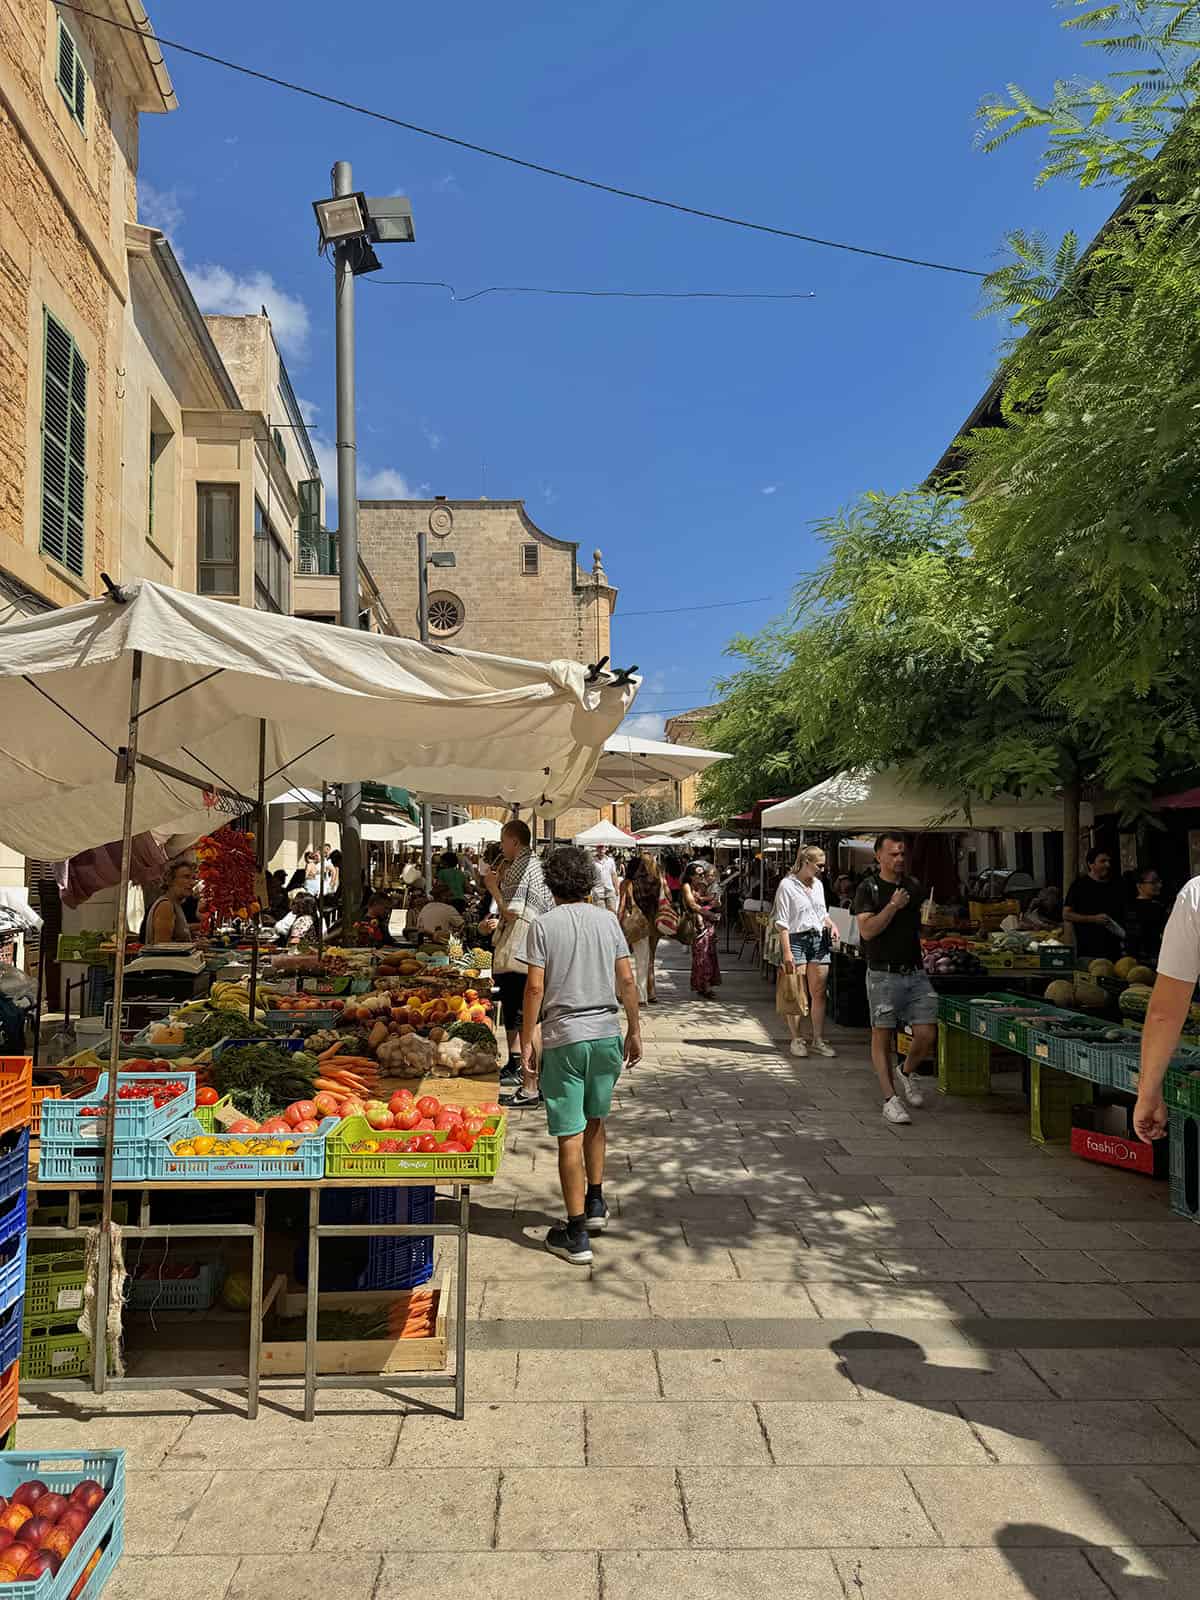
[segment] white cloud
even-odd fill
[[[426,422],[422,422],[421,431],[430,449],[436,451],[440,449],[444,443],[444,437]]]
[[[373,467],[360,456],[358,463],[357,486],[360,499],[420,499],[429,497],[430,484],[410,481],[399,469]],[[337,509],[337,475],[336,448],[333,440],[317,433],[311,433],[310,437],[317,459],[326,494],[326,520],[332,526],[336,526]]]
[[[768,484],[762,488],[761,493],[768,496],[776,494],[780,485],[776,484]]]
[[[540,487],[541,494],[548,504],[552,504],[558,500],[558,493],[555,487],[551,483],[543,482]]]
[[[301,396],[296,396],[303,422],[311,428],[316,422],[321,410],[319,405]]]
[[[369,499],[414,499],[423,497],[419,492],[419,486],[412,485],[403,474],[392,468],[369,470],[360,466],[357,481],[360,498]]]
[[[161,190],[143,178],[138,185],[138,219],[143,225],[159,229],[168,234],[173,234],[183,225],[184,213],[176,188]]]
[[[217,264],[185,267],[187,278],[193,294],[202,312],[219,315],[238,315],[259,314],[265,305],[277,341],[285,354],[295,359],[301,359],[306,355],[309,332],[309,311],[303,300],[280,289],[268,272],[256,271],[240,276]]]
[[[459,186],[455,174],[447,173],[433,181],[432,188],[435,193],[459,193]]]
[[[626,718],[618,728],[619,733],[637,738],[660,740],[664,737],[666,717],[650,712],[635,714]]]

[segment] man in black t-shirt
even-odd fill
[[[1086,859],[1087,871],[1070,886],[1064,905],[1064,918],[1074,929],[1076,953],[1082,959],[1106,958],[1114,961],[1122,955],[1121,937],[1108,924],[1115,921],[1119,926],[1122,909],[1120,884],[1113,876],[1112,856],[1107,850],[1095,847],[1088,851]]]
[[[920,883],[905,874],[906,844],[902,836],[884,832],[875,842],[877,872],[865,878],[856,891],[854,906],[861,943],[868,962],[867,989],[872,1029],[872,1060],[883,1097],[882,1117],[891,1124],[911,1123],[906,1106],[923,1106],[925,1097],[913,1073],[922,1062],[933,1054],[936,1044],[937,995],[923,970],[920,942],[920,909],[925,893]],[[893,1036],[898,1026],[912,1024],[912,1042],[905,1066],[893,1077]]]

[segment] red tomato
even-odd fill
[[[468,1147],[460,1141],[450,1139],[442,1143],[440,1147],[442,1153],[467,1153]]]
[[[431,1135],[424,1135],[415,1142],[414,1148],[421,1153],[433,1153],[439,1150],[440,1146],[440,1142]]]
[[[319,1131],[319,1124],[316,1120],[310,1119],[305,1119],[293,1125],[292,1130],[295,1134],[306,1135],[315,1133]]]
[[[435,1124],[430,1118],[425,1117],[417,1122],[416,1129],[420,1134],[431,1133],[435,1131]]]
[[[216,1090],[207,1085],[196,1090],[196,1104],[202,1106],[211,1106],[217,1104],[219,1097]]]
[[[433,1096],[427,1095],[421,1097],[417,1102],[418,1109],[424,1118],[434,1118],[441,1109],[441,1103]]]

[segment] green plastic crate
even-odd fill
[[[470,1153],[355,1153],[349,1148],[353,1143],[373,1139],[387,1139],[390,1134],[372,1129],[364,1116],[346,1118],[329,1135],[326,1141],[326,1174],[333,1177],[438,1178],[449,1180],[494,1177],[499,1169],[506,1133],[506,1118],[500,1117],[495,1135],[480,1135]],[[446,1134],[435,1134],[439,1141],[446,1138]]]
[[[1188,1112],[1173,1108],[1169,1111],[1170,1209],[1176,1214],[1200,1223],[1200,1121]]]
[[[1032,1060],[1030,1070],[1030,1137],[1037,1143],[1069,1142],[1072,1124],[1072,1107],[1093,1102],[1094,1090],[1091,1083],[1037,1060]]]
[[[233,1104],[231,1096],[225,1096],[212,1105],[198,1105],[193,1108],[192,1115],[206,1134],[213,1134],[216,1130],[215,1114],[218,1110],[229,1109]]]
[[[938,1085],[940,1093],[964,1097],[986,1097],[990,1092],[991,1042],[966,1033],[942,1021],[938,1027]]]
[[[949,996],[940,996],[938,1003],[938,1020],[950,1027],[965,1030],[969,1030],[971,1018],[969,997]]]
[[[73,1249],[36,1251],[36,1243],[27,1257],[25,1285],[25,1316],[59,1316],[79,1312],[83,1306],[85,1278],[85,1254],[83,1246]]]
[[[21,1356],[21,1374],[23,1379],[32,1380],[86,1376],[90,1372],[91,1346],[89,1338],[78,1330],[75,1317],[57,1317],[27,1320],[24,1328]]]

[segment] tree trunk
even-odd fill
[[[1077,778],[1073,777],[1063,784],[1063,895],[1065,903],[1066,896],[1079,873],[1080,814],[1081,806],[1081,786]],[[1073,926],[1067,923],[1064,916],[1063,935],[1071,944],[1075,943]]]

